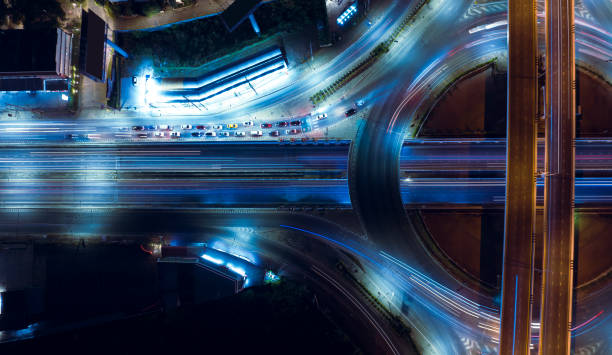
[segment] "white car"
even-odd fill
[[[216,136],[216,132],[210,131],[209,131],[204,134],[208,137],[214,137]]]
[[[251,133],[251,136],[262,136],[263,134],[264,133],[260,130],[257,130],[249,132]]]
[[[230,136],[229,132],[223,131],[224,132],[219,132],[219,135],[218,136],[222,137],[226,137]]]
[[[247,121],[242,124],[245,126],[252,126],[253,124],[253,122],[251,121]]]
[[[179,138],[181,137],[181,133],[179,132],[171,132],[171,137],[174,138]]]
[[[221,125],[215,125],[214,124],[213,129],[218,130],[224,129],[223,128],[223,126]]]
[[[240,137],[244,137],[246,135],[245,132],[239,131],[240,132],[236,132],[235,135],[235,136]]]
[[[326,118],[328,117],[327,113],[323,113],[318,115],[317,116],[317,120],[321,120]]]
[[[181,128],[187,130],[188,130],[192,129],[192,125],[188,124],[185,124],[181,125]]]
[[[160,130],[171,130],[171,127],[168,125],[157,125],[157,129]]]
[[[155,132],[154,135],[154,137],[159,138],[163,138],[165,136],[164,132]]]

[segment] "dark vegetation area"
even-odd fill
[[[7,17],[12,24],[23,23],[25,29],[41,29],[58,27],[61,20],[65,19],[65,14],[60,4],[57,0],[0,0],[0,26],[6,24]]]
[[[159,11],[182,7],[189,6],[197,2],[197,0],[182,0],[182,2],[178,2],[175,0],[153,0],[142,2],[143,1],[138,2],[133,0],[117,3],[113,3],[107,0],[94,0],[98,5],[103,6],[111,16],[132,16],[136,15],[145,16],[150,16],[160,12]]]
[[[220,17],[216,16],[176,25],[157,31],[137,31],[119,34],[120,45],[127,49],[133,56],[152,58],[156,66],[163,67],[190,67],[199,66],[209,61],[279,33],[311,33],[326,25],[326,15],[323,0],[279,0],[263,4],[254,12],[261,31],[261,36],[257,37],[247,19],[231,33],[227,31]]]
[[[33,353],[37,352],[71,354],[184,354],[190,353],[263,354],[352,354],[361,353],[342,330],[335,326],[331,319],[318,309],[313,299],[314,295],[307,287],[292,281],[285,280],[278,284],[254,287],[232,297],[196,306],[185,307],[164,313],[156,312],[126,320],[112,322],[107,324],[11,344],[6,347],[7,353]]]

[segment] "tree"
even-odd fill
[[[8,9],[4,1],[0,1],[0,26],[2,26],[6,24],[9,14]]]
[[[65,19],[65,14],[61,6],[57,0],[8,0],[8,13],[14,23],[22,23],[26,29],[49,28],[59,27],[58,26],[61,20]],[[4,3],[4,1],[0,1],[0,3]]]

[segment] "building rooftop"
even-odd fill
[[[56,73],[56,55],[57,29],[49,29],[47,30],[0,30],[0,43],[2,43],[2,49],[5,55],[0,56],[0,73],[20,73],[24,72],[33,73]]]

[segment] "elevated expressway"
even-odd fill
[[[570,354],[571,348],[570,330],[572,326],[573,293],[574,285],[574,201],[576,114],[575,43],[574,0],[547,0],[546,5],[546,106],[545,113],[546,125],[545,186],[544,203],[545,223],[543,245],[542,288],[539,354]]]
[[[534,266],[536,211],[537,120],[538,106],[538,63],[536,17],[536,0],[508,0],[508,80],[507,103],[507,131],[506,187],[503,255],[500,354],[529,354],[531,341],[531,331]]]
[[[475,25],[505,17],[505,13],[491,13],[482,18],[456,19],[470,7],[471,1],[432,1],[425,7],[426,11],[388,54],[349,90],[347,100],[368,96],[373,104],[368,120],[359,132],[358,139],[352,146],[346,176],[327,180],[313,170],[317,176],[299,189],[311,194],[317,190],[310,183],[333,182],[342,193],[331,199],[329,185],[322,189],[325,198],[309,199],[296,192],[295,176],[285,176],[292,191],[279,197],[286,206],[296,201],[311,205],[342,202],[347,206],[351,203],[360,216],[369,240],[366,244],[353,236],[342,240],[363,254],[358,254],[384,266],[387,281],[397,291],[393,303],[409,321],[419,321],[416,328],[422,331],[417,340],[428,345],[426,353],[472,353],[477,349],[495,351],[499,337],[499,311],[493,300],[486,296],[464,288],[460,280],[454,279],[424,251],[417,234],[405,215],[401,184],[410,187],[411,181],[400,182],[400,176],[406,178],[399,160],[405,136],[414,122],[413,115],[434,89],[442,86],[456,74],[483,61],[506,54],[506,29],[499,27],[470,37],[466,32]],[[235,202],[251,196],[258,202],[265,202],[269,191],[283,190],[283,183],[253,179],[254,185],[244,185],[243,181],[219,190],[221,195],[210,198],[204,196],[215,189],[201,184],[202,172],[187,172],[177,189],[168,190],[164,186],[174,180],[181,169],[163,157],[148,156],[168,166],[160,173],[150,172],[151,180],[138,186],[112,171],[126,173],[130,165],[139,172],[145,159],[141,156],[126,165],[111,158],[101,170],[97,163],[89,165],[84,157],[63,162],[75,165],[76,177],[61,177],[54,182],[46,179],[44,174],[19,167],[6,167],[8,174],[2,182],[7,191],[27,200],[25,204],[20,199],[3,205],[2,222],[3,230],[15,235],[34,233],[113,233],[109,226],[122,226],[133,233],[141,231],[180,233],[194,228],[215,227],[215,223],[264,225],[279,224],[309,226],[322,236],[329,226],[319,226],[310,219],[299,219],[296,214],[281,214],[283,220],[246,210],[230,215],[223,211],[212,211],[208,219],[193,211],[202,208],[207,200],[224,199],[224,207],[242,205]],[[330,73],[339,71],[355,61],[389,31],[403,12],[395,12],[390,8],[390,21],[383,21],[340,56],[312,75],[270,95],[226,114],[230,116],[247,109],[271,107],[280,101],[295,102],[294,98],[305,99],[317,85],[324,85]],[[584,348],[597,344],[599,353],[605,354],[610,344],[600,344],[610,324],[597,321],[599,328],[575,335]],[[576,310],[576,319],[588,320],[609,292],[605,292]],[[119,205],[121,197],[131,195],[126,201],[136,201],[142,192],[146,206],[132,206],[133,212],[111,211]],[[164,211],[136,211],[168,202]],[[578,51],[578,61],[592,62],[593,55]],[[602,33],[598,28],[579,26],[580,31]],[[49,197],[54,210],[42,212]],[[172,211],[171,205],[190,213],[178,215]],[[210,161],[210,170],[225,163]],[[333,162],[326,169],[338,171]],[[411,310],[408,314],[402,312],[407,304]],[[35,180],[29,181],[32,177],[29,173],[37,174]],[[504,190],[502,177],[498,187]],[[99,206],[114,206],[106,210]],[[440,185],[432,189],[440,191]],[[96,206],[90,202],[102,202]]]
[[[95,209],[114,211],[122,209],[190,209],[238,207],[301,208],[312,206],[323,208],[350,208],[348,171],[350,142],[340,142],[335,145],[281,145],[276,142],[247,144],[161,144],[145,146],[128,144],[120,146],[73,145],[50,147],[5,147],[0,155],[0,188],[3,194],[1,205],[6,209],[45,209],[62,208]],[[504,203],[505,139],[471,140],[426,140],[416,139],[405,142],[401,148],[398,169],[398,196],[402,204],[411,208],[470,207],[485,206],[499,209]],[[612,202],[612,145],[609,139],[578,140],[577,147],[577,202],[579,207],[607,208]],[[541,144],[539,166],[543,168],[543,144]],[[542,197],[543,182],[538,178],[538,189]]]

